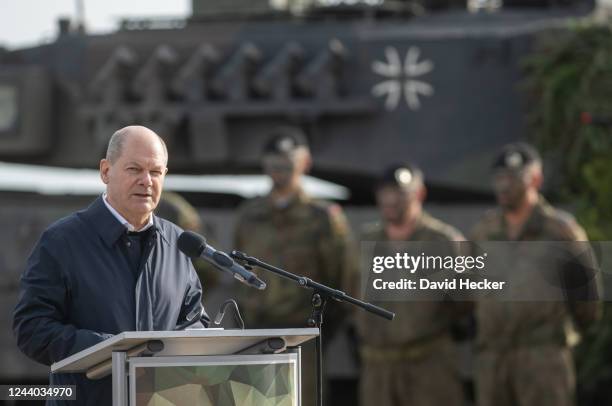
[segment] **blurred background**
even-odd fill
[[[223,250],[231,250],[235,209],[244,200],[267,192],[269,181],[260,174],[259,158],[270,127],[287,124],[301,127],[308,137],[315,163],[306,187],[315,196],[341,203],[354,230],[377,216],[372,190],[379,171],[394,162],[414,161],[424,170],[428,192],[427,211],[466,233],[485,210],[495,205],[488,176],[492,156],[506,143],[526,139],[539,147],[545,159],[545,196],[575,214],[592,239],[607,240],[612,234],[612,37],[608,17],[612,0],[595,2],[588,0],[279,0],[107,1],[67,0],[49,2],[24,0],[5,4],[0,15],[0,333],[0,383],[46,383],[47,368],[31,362],[17,350],[12,334],[11,317],[25,260],[42,230],[55,220],[86,205],[103,190],[96,171],[112,132],[127,124],[140,123],[157,131],[168,143],[170,158],[166,187],[195,208],[199,219],[192,224]],[[612,380],[610,312],[578,349],[580,405],[600,405],[609,400]],[[327,358],[328,377],[340,387],[347,404],[354,404],[357,367],[348,357],[333,359]],[[232,280],[216,278],[206,300],[212,314],[232,292]],[[174,204],[177,222],[183,221],[180,202]],[[331,348],[344,348],[341,341]]]

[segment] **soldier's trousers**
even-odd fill
[[[363,359],[361,367],[360,396],[360,406],[463,406],[463,390],[457,366],[457,356],[452,345],[448,345],[444,345],[424,356],[416,359],[376,360]]]
[[[477,406],[574,406],[575,390],[575,375],[571,350],[564,347],[553,345],[542,346],[521,348],[503,351],[484,351],[478,354],[476,369]]]

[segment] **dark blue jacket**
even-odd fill
[[[48,366],[123,331],[173,330],[185,322],[187,317],[201,306],[202,287],[189,258],[177,250],[177,241],[182,229],[167,221],[154,216],[154,225],[144,249],[144,257],[136,274],[125,253],[126,229],[109,211],[100,197],[86,209],[59,220],[45,231],[28,259],[26,270],[22,276],[19,299],[14,312],[13,326],[19,348],[29,357]],[[77,384],[77,400],[65,403],[71,405],[110,405],[112,397],[111,377],[98,381],[90,381],[82,374],[51,374],[51,384]],[[207,327],[209,320],[205,313],[200,321]]]

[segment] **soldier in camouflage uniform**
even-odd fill
[[[202,221],[195,207],[179,194],[171,191],[163,191],[159,203],[155,211],[156,215],[172,222],[180,227],[184,230],[199,233],[204,231]],[[220,279],[221,274],[216,268],[206,261],[200,258],[194,258],[192,261],[202,285],[209,289],[217,285]],[[212,246],[216,245],[213,239],[207,233],[207,240]]]
[[[202,230],[201,220],[197,211],[187,200],[177,193],[169,191],[164,191],[161,196],[160,201],[155,211],[158,216],[166,219],[176,224],[184,230],[194,231],[201,234]]]
[[[438,301],[386,302],[382,306],[396,313],[395,319],[391,322],[360,311],[356,313],[360,342],[360,351],[362,360],[360,394],[361,404],[365,406],[378,405],[390,406],[407,405],[421,406],[462,405],[463,394],[457,362],[457,354],[450,333],[452,320],[463,311],[456,303]],[[434,218],[421,208],[426,192],[421,171],[412,165],[390,167],[383,176],[376,190],[376,196],[383,222],[366,225],[361,235],[361,240],[381,242],[398,241],[434,241],[453,250],[459,248],[452,242],[464,240],[462,234],[453,227]]]
[[[588,295],[579,300],[527,302],[491,301],[479,300],[476,305],[477,335],[477,368],[476,377],[478,406],[564,406],[574,405],[575,377],[569,337],[576,337],[575,327],[582,331],[599,317],[599,310],[597,278],[592,275],[584,278],[593,282]],[[472,237],[475,242],[489,240],[516,241],[565,241],[574,248],[580,249],[578,241],[588,241],[585,232],[569,214],[553,208],[539,193],[542,180],[541,160],[536,150],[527,144],[519,143],[505,146],[493,164],[493,182],[499,209],[486,214],[473,230]],[[594,268],[586,263],[578,272],[586,272]],[[544,272],[541,268],[533,272]]]
[[[236,249],[295,274],[305,276],[339,289],[355,254],[351,247],[348,224],[340,207],[336,204],[315,200],[302,189],[302,176],[310,169],[311,159],[305,136],[296,128],[283,127],[275,130],[265,148],[262,162],[264,171],[272,179],[272,189],[268,195],[245,203],[239,210],[235,236]],[[299,288],[297,284],[272,274],[259,272],[267,284],[267,289],[261,292],[242,291],[245,320],[250,328],[305,327],[311,312],[311,291]],[[314,404],[314,392],[315,388],[313,356],[308,348],[303,354],[304,363],[303,374],[303,404],[308,405]],[[333,313],[340,306],[331,306],[326,313],[327,326],[333,327]]]

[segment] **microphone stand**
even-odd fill
[[[260,268],[295,282],[301,287],[313,290],[311,302],[312,306],[312,311],[307,323],[309,327],[315,327],[319,329],[319,334],[315,339],[316,364],[317,376],[317,406],[323,406],[323,367],[322,334],[323,317],[326,305],[330,299],[340,302],[344,302],[349,303],[371,313],[389,320],[393,320],[395,314],[385,309],[352,297],[341,291],[315,281],[307,277],[295,275],[295,274],[273,266],[239,251],[233,250],[229,256],[242,263],[242,265],[249,268],[256,267]]]

